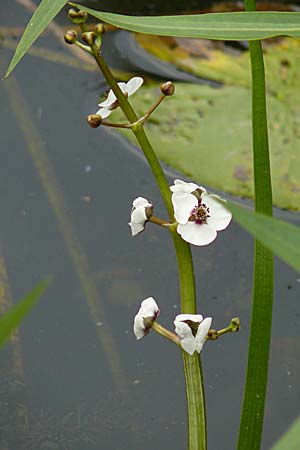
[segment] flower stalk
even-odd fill
[[[119,105],[129,122],[136,124],[131,128],[148,162],[159,188],[169,216],[170,222],[174,223],[174,215],[170,189],[166,178],[156,155],[143,128],[143,122],[138,122],[138,118],[127,98],[123,93],[102,56],[100,49],[95,42],[91,44],[91,52],[99,68],[117,99]],[[202,371],[200,359],[198,355],[191,356],[182,351],[186,384],[188,421],[188,450],[206,450],[206,417],[205,412],[204,389],[202,378]],[[189,245],[177,233],[175,229],[168,227],[172,237],[175,248],[177,260],[180,285],[181,305],[182,312],[194,314],[196,311],[196,300],[194,270],[191,252]]]

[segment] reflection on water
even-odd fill
[[[157,215],[165,216],[159,194],[149,170],[134,148],[107,129],[90,130],[85,121],[86,115],[94,111],[100,94],[98,74],[81,70],[69,64],[56,65],[36,53],[26,57],[16,70],[13,78],[1,85],[1,200],[1,306],[2,310],[8,306],[7,299],[18,299],[48,273],[53,275],[54,282],[20,330],[20,340],[15,340],[1,352],[0,371],[0,448],[15,450],[51,449],[120,450],[161,447],[183,450],[185,438],[185,404],[181,357],[177,349],[154,334],[137,343],[133,335],[132,321],[141,299],[153,295],[161,306],[161,322],[171,328],[174,317],[179,311],[178,285],[172,244],[166,232],[149,224],[146,233],[132,240],[127,224],[132,200],[136,195],[148,196],[155,204]],[[209,444],[211,449],[233,450],[238,426],[246,358],[252,270],[252,240],[234,223],[212,246],[194,251],[200,313],[214,316],[214,328],[222,328],[232,316],[241,316],[242,332],[208,344],[203,353],[208,412]],[[269,399],[266,413],[265,450],[298,414],[299,382],[299,284],[296,274],[281,263],[276,264],[276,290]],[[68,51],[51,32],[38,40],[38,46],[60,54],[61,60]],[[14,26],[23,26],[29,14],[16,2],[8,9],[7,22]],[[0,55],[7,60],[12,53],[6,46]],[[281,213],[298,224],[300,216]],[[227,413],[229,403],[232,414]]]

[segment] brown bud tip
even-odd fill
[[[101,35],[105,33],[105,25],[103,23],[99,23],[95,25],[94,29],[97,34],[101,34]]]
[[[96,128],[100,126],[102,122],[102,119],[100,115],[96,114],[92,114],[87,117],[88,124],[93,128]]]
[[[211,329],[207,332],[209,333],[207,334],[210,340],[214,340],[218,339],[219,336],[217,331],[213,329]]]
[[[160,86],[160,89],[161,91],[164,95],[169,96],[173,95],[175,90],[175,87],[173,83],[174,82],[168,81],[164,83]]]
[[[92,46],[95,42],[96,36],[97,36],[95,32],[91,31],[90,32],[86,32],[82,33],[81,37],[84,43],[85,42],[87,45]]]
[[[67,44],[74,44],[77,40],[77,32],[74,30],[68,30],[64,35],[64,39]]]
[[[85,11],[81,10],[77,11],[73,8],[68,11],[68,16],[71,21],[76,24],[85,23],[88,17],[88,15]]]

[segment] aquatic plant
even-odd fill
[[[238,446],[238,450],[258,450],[261,444],[268,373],[268,366],[272,317],[273,289],[273,251],[298,271],[300,267],[300,241],[299,230],[295,227],[272,218],[272,196],[266,103],[264,64],[260,40],[280,35],[300,37],[299,13],[273,13],[255,12],[255,0],[245,0],[246,11],[242,13],[208,14],[188,16],[150,17],[139,18],[99,12],[77,5],[68,12],[70,20],[81,27],[80,39],[76,31],[70,29],[65,35],[65,43],[75,45],[92,56],[110,88],[107,98],[99,104],[100,110],[88,117],[88,123],[94,128],[105,126],[131,130],[145,155],[161,193],[169,217],[167,221],[153,216],[153,204],[140,196],[134,200],[129,224],[133,236],[144,231],[147,222],[151,222],[169,231],[175,247],[180,281],[181,313],[175,317],[175,334],[158,323],[159,308],[152,296],[144,301],[134,320],[134,331],[137,338],[143,338],[151,329],[176,344],[182,352],[187,395],[188,425],[188,450],[207,450],[205,402],[200,353],[206,340],[215,340],[226,333],[235,332],[241,328],[239,318],[233,318],[228,327],[218,331],[211,329],[211,318],[204,319],[197,311],[194,271],[189,243],[199,246],[208,245],[216,238],[217,232],[226,228],[231,220],[231,216],[255,237],[255,250],[251,331],[249,342],[248,366]],[[255,212],[249,211],[232,202],[225,202],[217,196],[207,193],[204,187],[178,180],[170,187],[145,131],[144,124],[167,97],[176,94],[174,84],[168,81],[160,86],[161,95],[143,115],[138,116],[127,99],[142,85],[141,77],[134,77],[126,83],[117,83],[101,52],[102,36],[105,28],[101,22],[90,31],[86,23],[89,14],[107,23],[127,29],[151,34],[181,36],[226,40],[249,40],[252,75],[253,172],[254,176]],[[8,69],[9,74],[37,37],[66,2],[61,0],[42,0],[27,28]],[[117,123],[105,120],[118,107],[125,114],[126,122]]]

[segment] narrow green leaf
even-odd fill
[[[51,280],[47,279],[37,284],[35,288],[20,301],[17,305],[13,307],[0,318],[0,349],[4,344],[9,337],[11,333],[20,323],[23,319],[29,312],[48,286],[50,281]]]
[[[9,75],[30,47],[39,36],[67,2],[66,0],[42,0],[39,5],[29,22],[24,32],[18,45],[5,75],[5,79]]]
[[[272,448],[271,450],[299,450],[300,448],[300,416],[298,416],[290,426],[288,429],[280,438]]]
[[[281,220],[259,213],[238,205],[232,202],[228,202],[226,205],[231,211],[235,220],[245,229],[270,250],[297,271],[300,271],[300,227],[291,224]]]
[[[79,4],[69,3],[87,12],[91,15],[107,23],[129,30],[142,33],[169,36],[200,38],[222,40],[254,40],[286,35],[284,36],[300,37],[300,13],[288,12],[244,12],[222,13],[214,13],[174,16],[149,16],[145,17],[129,16],[96,11]]]
[[[246,379],[237,450],[260,450],[263,426],[268,374],[272,321],[274,265],[272,251],[260,240],[262,236],[255,236],[254,266],[253,277],[252,307]],[[265,214],[267,218],[272,220],[272,187],[271,183],[266,102],[265,69],[261,41],[249,42],[252,79],[252,112],[253,156],[255,211],[259,214]],[[256,11],[256,0],[245,0],[245,11]]]

